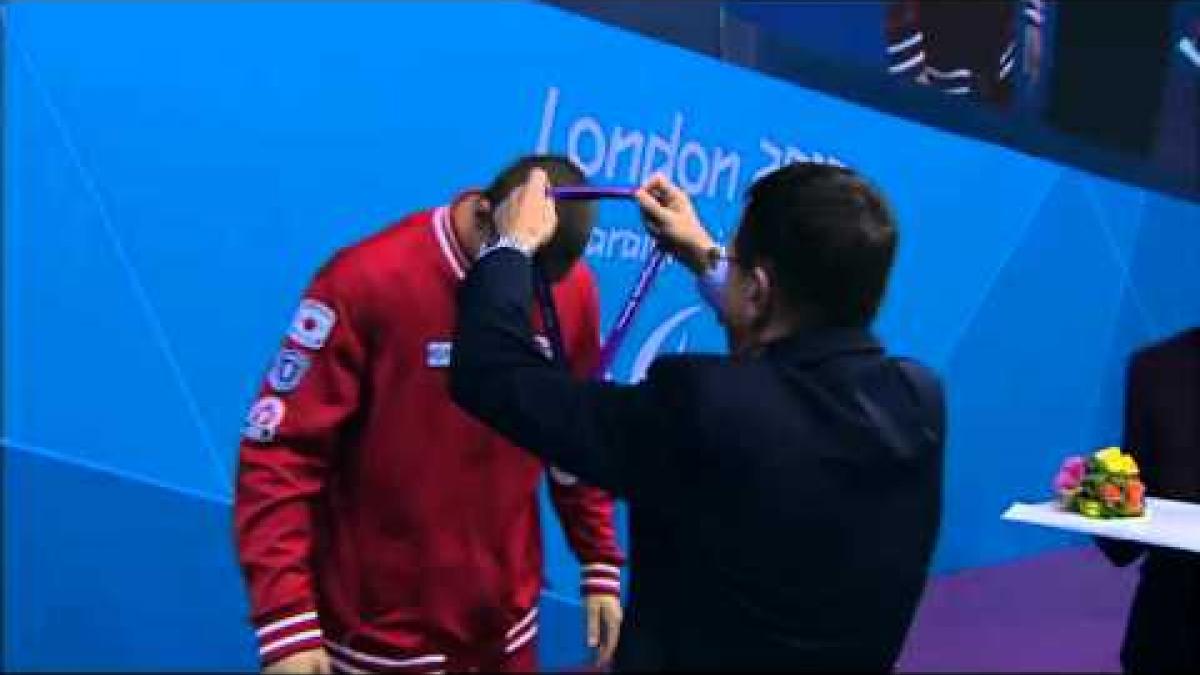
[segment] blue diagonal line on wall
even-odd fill
[[[1118,269],[1121,293],[1129,297],[1139,314],[1142,322],[1152,335],[1157,335],[1157,323],[1151,316],[1141,299],[1140,294],[1133,282],[1128,263],[1121,252],[1111,227],[1108,214],[1096,194],[1093,182],[1083,178],[1083,191],[1087,202],[1093,212],[1096,227],[1100,232],[1114,263]],[[1077,447],[1082,451],[1087,445],[1087,436],[1093,427],[1103,391],[1098,385],[1092,395],[1088,410],[1088,415],[1081,419]],[[1119,295],[1115,303],[1106,339],[1110,347],[1115,339],[1118,321],[1120,321],[1122,296]],[[1143,225],[1141,213],[1144,207],[1146,197],[1141,193],[1137,221],[1137,229],[1130,251],[1136,250],[1136,243]]]
[[[1087,201],[1095,213],[1097,225],[1119,271],[1122,288],[1130,297],[1142,318],[1144,324],[1154,336],[1158,334],[1158,323],[1143,303],[1139,292],[1133,282],[1129,266],[1118,245],[1109,223],[1108,216],[1095,193],[1095,188],[1091,180],[1082,180]],[[1145,206],[1146,196],[1143,192],[1139,197],[1138,231],[1135,237],[1135,243],[1131,250],[1136,250],[1136,240],[1144,226],[1142,216]]]
[[[1016,254],[1022,248],[1034,225],[1047,197],[1063,178],[1065,172],[1061,172],[1053,179],[1047,181],[1042,195],[1033,203],[1037,204],[1026,217],[1020,231],[1002,260],[992,271],[977,300],[954,334],[954,338],[948,342],[948,351],[942,359],[942,367],[948,370],[965,335],[974,323],[980,312],[987,303],[993,289]]]
[[[206,492],[168,483],[156,478],[83,459],[79,456],[84,453],[75,453],[47,448],[6,438],[0,438],[0,445],[9,450],[23,452],[69,465],[81,467],[118,478],[143,484],[198,499],[229,506],[232,502],[230,495]]]
[[[11,32],[11,24],[5,21],[4,26],[8,43],[19,56],[21,64],[41,99],[43,105],[57,131],[64,146],[77,169],[80,179],[94,204],[105,233],[110,242],[153,337],[182,395],[188,412],[193,420],[218,481],[218,485],[230,486],[231,477],[216,452],[210,431],[204,421],[197,402],[171,346],[163,325],[111,219],[105,202],[90,171],[86,167],[61,114],[48,90],[41,79],[30,55]]]
[[[579,598],[575,598],[550,590],[542,590],[542,596],[548,598],[549,598],[568,605],[578,607],[582,605],[582,604]]]

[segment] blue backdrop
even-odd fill
[[[694,192],[704,217],[723,234],[734,224],[742,193],[756,174],[792,159],[842,162],[877,180],[894,203],[902,230],[898,267],[877,329],[894,350],[927,360],[948,380],[951,427],[944,522],[936,563],[938,571],[990,564],[1078,542],[1068,537],[1002,523],[998,515],[1012,499],[1047,497],[1049,477],[1064,454],[1118,440],[1122,372],[1131,348],[1200,321],[1200,207],[888,116],[535,4],[88,4],[7,6],[4,255],[4,669],[236,669],[254,667],[254,649],[231,544],[229,504],[240,420],[310,273],[335,250],[410,211],[444,202],[460,188],[482,183],[513,156],[537,149],[571,153],[598,182],[629,182],[661,167]],[[659,280],[614,368],[617,379],[634,380],[659,351],[723,349],[721,335],[675,264]],[[648,250],[630,207],[608,206],[588,251],[602,286],[604,322],[611,321]],[[578,661],[582,654],[574,566],[556,528],[550,526],[543,656],[550,666]]]

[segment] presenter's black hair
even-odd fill
[[[790,307],[806,311],[819,323],[833,327],[869,327],[878,312],[892,267],[898,236],[896,221],[880,193],[850,169],[817,163],[792,163],[760,178],[749,188],[747,203],[734,243],[738,266],[747,268],[762,264]]]

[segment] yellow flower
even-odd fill
[[[1107,473],[1113,474],[1117,474],[1121,473],[1123,465],[1122,458],[1119,456],[1106,456],[1098,460],[1102,470]]]
[[[1113,446],[1098,451],[1093,455],[1102,470],[1108,473],[1118,475],[1137,475],[1138,471],[1136,464],[1131,456],[1122,452],[1120,448]]]
[[[1119,468],[1118,473],[1127,476],[1135,476],[1139,474],[1139,469],[1133,457],[1129,455],[1122,455],[1119,461]]]

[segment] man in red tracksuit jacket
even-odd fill
[[[489,212],[538,165],[558,184],[582,184],[584,175],[564,157],[531,156],[506,169],[487,190],[463,193],[451,205],[416,214],[337,254],[315,275],[243,427],[235,507],[237,542],[264,668],[271,672],[534,670],[543,556],[536,489],[543,465],[461,411],[450,399],[446,383],[456,317],[455,293],[482,241],[481,226]],[[615,647],[620,621],[620,566],[625,562],[614,538],[611,497],[551,467],[550,491],[573,551],[584,566],[582,586],[588,609],[588,639],[605,662]],[[578,261],[586,245],[593,214],[589,206],[563,204],[559,217],[571,225],[541,263],[551,281],[566,355],[578,377],[589,373],[599,354],[598,296],[590,269]]]

